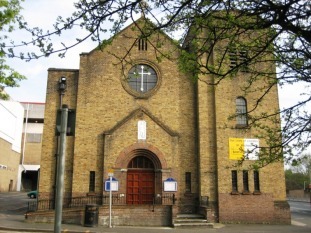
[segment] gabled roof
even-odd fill
[[[179,135],[167,126],[157,118],[151,114],[148,110],[142,107],[140,107],[131,112],[131,113],[119,122],[112,128],[109,130],[103,133],[105,135],[110,135],[112,134],[123,125],[138,115],[139,115],[142,113],[146,114],[149,118],[150,118],[166,132],[171,136],[174,137],[178,137]]]
[[[122,33],[132,27],[136,27],[142,22],[147,24],[151,26],[151,28],[156,28],[157,26],[147,18],[143,15],[141,17],[114,35],[113,35],[108,39],[104,41],[113,41],[114,39],[115,38],[122,34]],[[180,45],[177,45],[172,38],[165,33],[161,30],[158,30],[159,34],[160,33],[174,44],[178,47],[180,47]],[[99,48],[99,46],[98,46],[89,52],[82,52],[81,55],[85,55],[90,54],[93,52],[98,50]]]

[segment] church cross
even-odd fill
[[[141,73],[137,73],[140,74],[141,74],[141,91],[143,92],[144,91],[143,84],[144,79],[144,75],[151,75],[151,73],[150,72],[146,72],[145,74],[144,70],[144,66],[141,66]]]

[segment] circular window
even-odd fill
[[[157,73],[151,66],[144,64],[137,64],[130,69],[128,73],[127,84],[128,82],[128,87],[137,95],[145,95],[145,94],[150,92],[151,91],[157,86],[158,82],[158,78]]]

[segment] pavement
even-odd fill
[[[61,224],[61,232],[72,233],[97,233],[101,232],[112,233],[199,233],[204,232],[208,233],[213,232],[218,233],[270,233],[274,232],[287,233],[311,233],[311,227],[299,226],[299,224],[286,225],[244,224],[220,224],[216,223],[213,228],[182,228],[160,227],[121,227],[119,226],[110,228],[106,226],[85,227],[81,225],[67,224]],[[24,216],[19,214],[18,215],[8,214],[0,214],[0,232],[54,232],[54,224],[42,223],[30,223],[26,222]]]

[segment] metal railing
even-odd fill
[[[85,196],[81,197],[63,198],[63,208],[68,208],[83,207],[90,204],[105,205],[109,205],[109,195],[96,195],[92,196]],[[34,211],[47,210],[53,210],[55,207],[55,199],[41,199],[43,200],[32,201],[28,202],[28,212]],[[175,205],[175,194],[162,194],[164,195],[154,197],[152,204],[155,205]],[[127,204],[126,200],[126,196],[123,194],[112,194],[112,205],[125,205]]]

